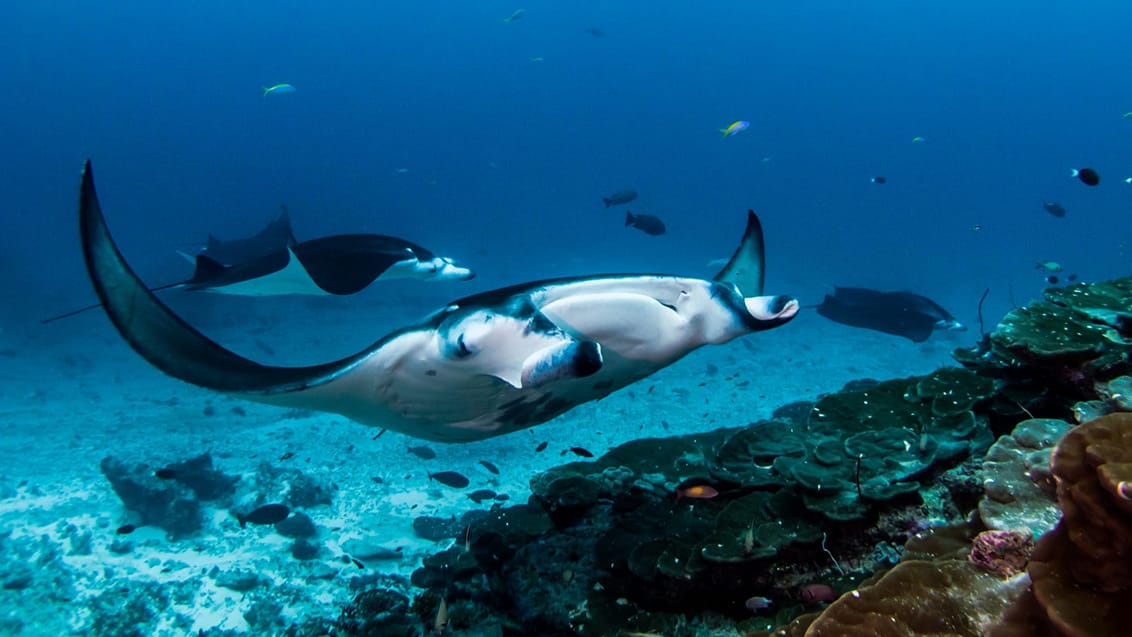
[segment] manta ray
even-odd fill
[[[231,240],[221,240],[210,234],[205,248],[195,256],[185,255],[196,266],[190,279],[158,289],[177,288],[252,296],[291,294],[326,295],[350,295],[361,291],[376,281],[410,278],[422,280],[467,280],[475,277],[473,270],[456,265],[453,259],[439,256],[424,247],[401,238],[375,234],[354,234],[334,235],[301,242],[295,241],[287,210],[283,209],[262,231],[250,238]]]
[[[818,314],[833,321],[855,327],[869,329],[907,338],[917,343],[926,341],[935,329],[944,329],[962,331],[967,329],[939,304],[924,296],[906,291],[885,292],[872,289],[834,286],[834,295],[826,295],[823,301],[816,309]]]
[[[763,296],[764,248],[761,224],[753,211],[748,212],[746,233],[731,260],[712,280],[657,274],[622,274],[542,280],[485,292],[451,302],[418,324],[397,329],[358,353],[333,362],[301,367],[266,366],[240,356],[209,339],[172,312],[142,282],[125,261],[106,227],[89,160],[82,173],[79,212],[82,248],[89,275],[106,314],[130,346],[159,370],[182,381],[256,402],[336,413],[358,422],[433,441],[458,442],[481,440],[543,423],[580,405],[603,397],[673,363],[703,345],[725,343],[740,336],[780,326],[796,316],[799,302],[787,296]]]
[[[360,292],[376,282],[397,279],[413,279],[429,281],[473,279],[474,270],[457,265],[453,259],[439,256],[424,247],[401,238],[375,234],[348,234],[328,236],[300,242],[295,239],[286,207],[260,232],[250,237],[223,241],[210,234],[204,248],[195,255],[180,253],[195,266],[192,276],[184,280],[149,288],[153,292],[176,289],[248,296],[307,295],[351,295]],[[100,307],[94,304],[45,319],[41,323],[49,323]]]

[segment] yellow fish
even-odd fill
[[[724,138],[732,136],[747,129],[751,125],[749,121],[739,120],[732,123],[725,128],[719,130]]]
[[[912,142],[915,143],[921,143],[925,141],[926,141],[924,137],[920,136],[916,136],[912,138]]]

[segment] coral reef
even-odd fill
[[[1035,536],[1051,529],[1060,517],[1054,495],[1055,485],[1049,470],[1050,454],[1054,445],[1070,428],[1071,424],[1059,419],[1028,419],[1018,424],[1010,435],[1001,436],[990,449],[983,460],[981,472],[985,497],[979,502],[978,509],[982,521],[990,529],[1002,530],[1026,528]]]
[[[1100,397],[1097,387],[1132,371],[1132,311],[1132,277],[1105,282],[1046,288],[1043,300],[1014,310],[975,348],[955,350],[955,360],[985,377],[998,379],[1002,384],[990,411],[992,428],[999,434],[1010,430],[998,428],[996,416],[1002,416],[1010,426],[1020,415],[1070,419],[1075,417],[1074,406],[1080,404],[1087,409],[1076,419],[1080,422],[1102,414],[1086,408],[1095,406]]]
[[[1057,497],[1064,514],[1057,527],[1040,538],[1027,570],[1033,583],[1028,595],[1016,605],[991,635],[1005,637],[1025,634],[1087,637],[1124,634],[1132,623],[1132,607],[1126,603],[1132,591],[1132,455],[1132,413],[1116,413],[1085,423],[1068,433],[1055,449],[1051,462],[1052,472],[1057,482]]]

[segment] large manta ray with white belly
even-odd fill
[[[797,315],[798,301],[784,296],[761,296],[764,276],[764,249],[761,225],[753,211],[748,213],[747,230],[736,253],[713,280],[651,274],[604,275],[531,282],[475,295],[451,303],[421,323],[396,330],[359,353],[334,362],[304,367],[265,366],[237,355],[198,332],[156,299],[125,262],[107,229],[88,160],[82,173],[79,216],[85,262],[103,309],[131,347],[162,372],[192,384],[258,402],[337,413],[359,422],[434,441],[459,442],[483,439],[543,423],[583,403],[600,398],[668,366],[703,345],[725,343],[737,337],[782,325]]]

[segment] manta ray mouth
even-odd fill
[[[760,322],[769,321],[779,322],[791,319],[796,315],[800,308],[799,302],[794,298],[783,295],[765,296],[748,298],[744,300],[747,311]]]

